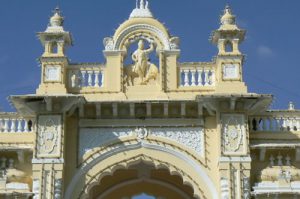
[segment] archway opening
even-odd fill
[[[194,198],[194,191],[192,187],[188,185],[183,183],[182,177],[177,174],[171,174],[167,168],[156,168],[148,163],[141,162],[126,169],[120,169],[116,170],[113,174],[105,177],[99,182],[99,184],[91,188],[89,192],[89,198],[96,199],[109,199],[113,198],[118,199],[163,199],[170,198],[175,199],[190,198]]]

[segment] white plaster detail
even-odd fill
[[[38,179],[34,179],[33,182],[32,189],[33,195],[34,193],[33,199],[39,199],[40,198],[39,193],[40,195],[40,181]]]
[[[205,154],[204,137],[204,132],[203,128],[199,127],[186,127],[184,128],[138,128],[134,129],[126,128],[81,128],[80,132],[79,141],[79,157],[81,157],[87,152],[96,147],[99,147],[114,140],[116,140],[127,137],[135,135],[140,140],[146,140],[149,135],[168,139],[178,143],[193,150],[198,153],[202,158]]]
[[[250,179],[248,177],[244,177],[246,178],[243,178],[243,198],[246,199],[250,199],[251,197],[251,192],[250,183]]]
[[[60,150],[61,146],[60,145],[62,128],[61,130],[61,116],[59,115],[41,115],[43,116],[39,116],[38,125],[37,147],[37,156],[40,157],[60,157]]]
[[[45,68],[45,81],[60,81],[61,79],[61,66],[57,65],[46,65]]]
[[[245,120],[244,115],[240,114],[225,114],[223,115],[222,116],[222,122],[223,130],[222,128],[223,144],[223,150],[224,154],[230,155],[235,154],[245,154],[246,152],[245,145],[247,144],[245,143],[246,135]]]
[[[32,164],[62,164],[64,163],[64,159],[58,159],[48,158],[46,159],[32,159]]]
[[[223,79],[238,79],[239,77],[239,65],[237,64],[224,64],[223,67]]]
[[[134,133],[137,135],[138,139],[142,140],[147,138],[148,134],[148,130],[145,128],[139,128],[135,129]]]
[[[227,178],[222,177],[220,181],[221,191],[221,199],[229,199],[229,183]]]
[[[237,162],[250,163],[251,161],[251,157],[220,157],[219,162],[222,163],[230,163]]]
[[[299,181],[293,182],[291,182],[289,186],[280,186],[280,184],[279,182],[265,181],[264,182],[256,183],[254,187],[253,188],[254,191],[253,192],[254,195],[269,194],[280,193],[278,194],[290,193],[288,194],[295,193],[299,193],[300,191],[300,183]]]
[[[61,194],[62,190],[62,179],[57,179],[55,180],[54,189],[54,198],[57,199],[61,199],[62,193]]]
[[[122,48],[121,44],[124,40],[129,34],[134,32],[138,30],[149,31],[154,33],[159,39],[163,44],[164,48],[163,50],[171,50],[171,46],[168,35],[166,35],[159,29],[153,26],[146,24],[136,24],[127,28],[120,33],[115,41],[114,48],[112,49],[117,50],[122,50]],[[136,40],[141,38],[141,33],[137,33],[138,38],[134,40],[136,41]],[[154,39],[151,39],[144,38],[142,39],[152,40]],[[142,36],[144,36],[143,33]]]
[[[136,8],[134,9],[130,15],[130,18],[152,18],[153,16],[149,8],[149,4],[148,0],[137,0],[136,4]]]
[[[151,129],[151,135],[158,136],[158,137],[167,138],[172,140],[189,148],[194,150],[195,151],[203,157],[204,157],[204,130],[201,128],[153,128],[155,129]]]
[[[12,183],[7,183],[6,185],[6,189],[22,190],[29,190],[29,185],[25,183],[11,182]]]
[[[103,39],[103,43],[105,47],[105,50],[110,51],[114,50],[114,42],[113,38],[109,37],[107,37]]]

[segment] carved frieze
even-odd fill
[[[131,136],[136,136],[140,141],[147,142],[148,136],[158,137],[168,139],[173,142],[177,142],[177,143],[190,149],[194,151],[202,157],[204,157],[204,132],[203,128],[199,127],[191,127],[189,128],[134,128],[136,129],[128,128],[84,128],[80,129],[79,156],[81,157],[88,151],[96,147],[102,146],[110,142]]]
[[[238,114],[223,114],[222,117],[222,127],[223,153],[226,155],[244,155],[246,152],[246,135],[245,120],[244,115]]]
[[[44,116],[39,116],[38,125],[37,147],[37,157],[49,158],[60,157],[60,151],[61,145],[60,147],[62,127],[61,124],[61,116],[59,115],[42,115]]]

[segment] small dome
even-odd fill
[[[50,25],[53,27],[58,26],[62,26],[63,24],[63,18],[60,14],[60,12],[59,8],[56,8],[54,12],[54,14],[50,19]]]
[[[235,16],[233,15],[231,10],[229,6],[227,5],[224,11],[224,15],[221,18],[221,24],[224,25],[229,25],[227,24],[234,25],[235,23]]]

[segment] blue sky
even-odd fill
[[[300,0],[294,0],[283,1],[279,0],[254,0],[248,1],[224,0],[150,0],[150,7],[155,17],[166,24],[172,35],[181,37],[181,56],[180,61],[210,61],[217,52],[217,48],[208,41],[211,31],[219,27],[219,17],[228,2],[237,16],[238,25],[247,30],[247,38],[241,47],[242,51],[247,55],[244,67],[244,78],[251,92],[274,94],[273,108],[286,108],[289,101],[294,101],[296,106],[300,107],[300,65],[299,61],[300,53],[300,39],[299,35],[300,29]],[[65,29],[72,32],[75,45],[68,50],[68,55],[72,62],[104,62],[102,53],[103,47],[102,41],[104,37],[113,35],[114,31],[118,25],[127,19],[131,11],[135,6],[135,0],[87,0],[83,1],[65,0],[53,0],[49,1],[31,0],[22,1],[18,0],[1,0],[0,13],[1,33],[0,40],[0,105],[4,111],[12,111],[5,97],[11,94],[25,94],[34,93],[40,80],[40,69],[36,60],[44,50],[34,34],[39,31],[44,31],[54,8],[59,5],[65,17]]]

